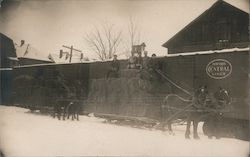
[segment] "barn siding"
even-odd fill
[[[175,53],[201,51],[211,50],[215,50],[229,48],[234,48],[236,47],[241,48],[248,47],[249,43],[248,30],[249,18],[249,14],[223,1],[217,1],[211,8],[206,11],[196,19],[193,21],[163,45],[164,47],[168,48],[168,54]]]

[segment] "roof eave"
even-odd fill
[[[56,62],[52,62],[51,60],[45,60],[33,58],[25,57],[16,57],[19,59],[27,59],[39,61],[48,62],[54,63]]]

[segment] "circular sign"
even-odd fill
[[[230,62],[224,59],[215,59],[208,63],[208,65],[206,67],[206,71],[208,75],[212,78],[217,79],[222,79],[228,77],[232,72],[232,66]]]

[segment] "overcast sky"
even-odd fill
[[[136,0],[138,1],[126,0],[115,1],[107,0],[96,0],[92,1],[88,0],[74,0],[70,1],[56,0],[47,1],[43,0],[28,0],[26,1],[16,1],[19,5],[10,5],[1,16],[1,24],[0,31],[13,39],[14,41],[19,42],[19,40],[23,39],[30,43],[44,54],[54,53],[58,54],[63,45],[71,45],[83,51],[85,56],[92,58],[96,58],[96,56],[89,48],[86,44],[84,38],[85,33],[91,31],[94,25],[100,25],[104,21],[115,24],[116,28],[123,31],[124,38],[127,38],[127,28],[130,17],[133,17],[139,24],[141,28],[141,41],[145,42],[147,46],[146,48],[150,54],[155,53],[159,55],[164,55],[167,53],[167,49],[160,46],[186,25],[211,6],[217,0],[160,0],[156,1],[150,0]],[[248,12],[249,12],[249,0],[224,0],[227,2]]]

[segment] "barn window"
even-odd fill
[[[222,43],[220,42],[224,42],[224,43],[229,41],[230,39],[230,26],[227,22],[226,20],[221,20],[217,22],[216,25],[216,33],[217,31],[216,36],[217,42]]]

